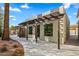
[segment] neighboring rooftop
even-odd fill
[[[70,30],[76,30],[77,27],[78,29],[78,25],[76,24],[70,26]]]

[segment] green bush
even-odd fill
[[[15,44],[12,46],[15,48],[19,47]]]
[[[5,44],[0,48],[0,52],[3,52],[8,51],[8,47],[7,49],[8,45],[6,44]]]

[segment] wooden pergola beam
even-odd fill
[[[34,24],[36,22],[33,20],[31,20],[26,23],[28,24]]]
[[[55,15],[50,14],[51,18],[59,19],[58,16],[53,16]]]
[[[45,22],[45,19],[41,18],[38,18],[39,21]]]
[[[43,16],[45,19],[50,20],[50,18],[46,16]]]
[[[40,23],[40,20],[36,19],[34,19],[36,24],[36,22],[39,23]]]

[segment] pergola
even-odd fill
[[[59,11],[52,12],[54,11],[50,11],[49,14],[45,15],[41,14],[31,20],[30,20],[26,22],[20,24],[26,24],[27,26],[27,30],[28,28],[28,26],[29,24],[36,24],[36,25],[34,25],[35,27],[35,34],[36,44],[37,42],[37,26],[38,23],[45,22],[45,20],[53,21],[58,20],[58,49],[60,49],[60,20],[64,15],[64,13],[60,13]],[[28,35],[26,36],[27,38],[28,41]],[[27,31],[28,34],[28,29]],[[52,19],[51,20],[51,18],[52,18]]]

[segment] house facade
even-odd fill
[[[66,41],[69,37],[69,31],[70,23],[67,15],[65,10],[63,6],[60,7],[51,11],[46,12],[41,14],[37,16],[33,16],[32,18],[28,19],[29,20],[19,24],[20,26],[24,26],[24,27],[26,30],[25,35],[26,33],[26,37],[31,38],[34,40],[36,39],[39,40],[37,39],[42,40],[50,42],[54,42],[57,43],[58,41],[58,39],[60,39],[60,43],[62,44],[66,42]]]
[[[70,28],[70,35],[78,35],[78,25],[76,23],[75,25],[71,25]]]

